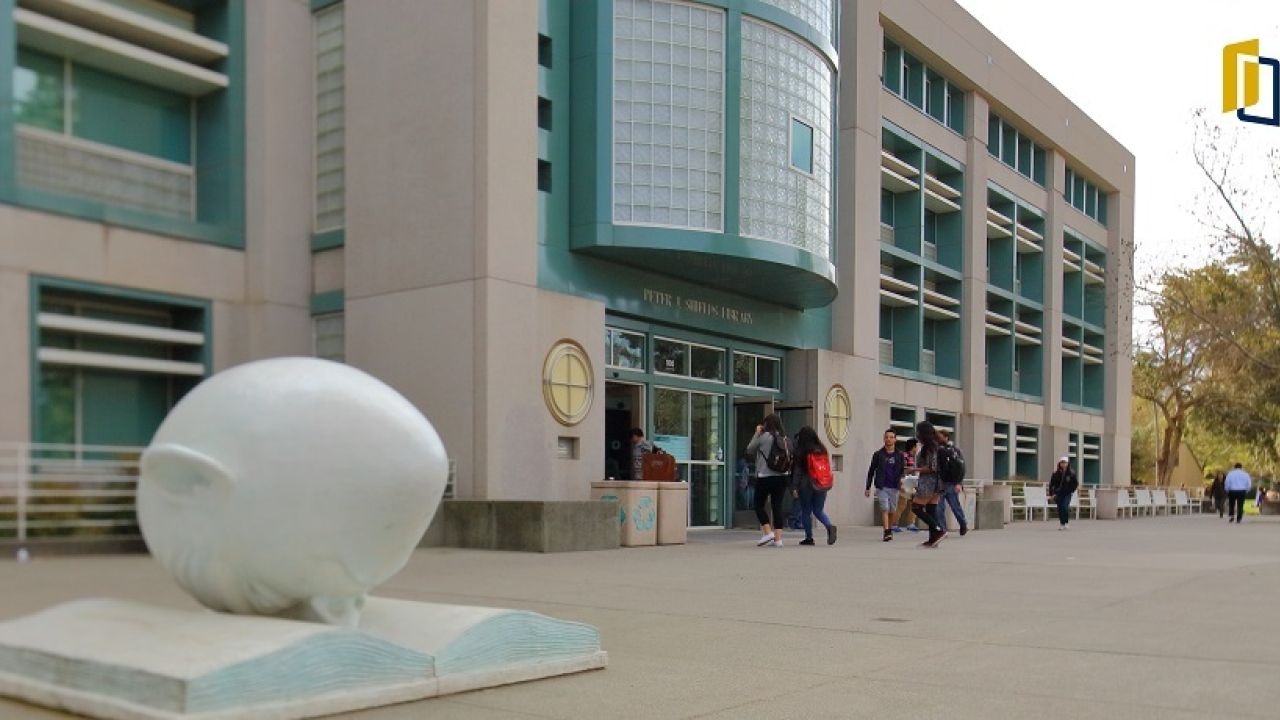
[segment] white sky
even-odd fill
[[[1232,114],[1221,114],[1221,52],[1224,44],[1260,38],[1262,56],[1280,58],[1280,4],[1274,0],[1224,0],[1214,3],[1173,0],[958,0],[959,4],[1135,155],[1137,164],[1135,225],[1137,274],[1172,263],[1201,262],[1211,254],[1206,235],[1191,212],[1203,195],[1204,182],[1191,157],[1193,138],[1192,110],[1202,107],[1227,130],[1239,132],[1239,147],[1259,159],[1271,148],[1280,146],[1280,128],[1242,123]],[[1255,107],[1252,114],[1269,115],[1269,109]],[[1268,86],[1270,79],[1264,69],[1261,85]]]

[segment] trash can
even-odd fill
[[[591,499],[596,500],[615,500],[619,501],[620,544],[627,547],[655,545],[657,541],[657,531],[659,502],[658,487],[664,483],[637,481],[600,481],[591,483]]]
[[[687,542],[688,516],[690,493],[689,483],[682,481],[658,483],[658,510],[657,544],[662,545],[684,544]]]

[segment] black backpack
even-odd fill
[[[776,472],[786,473],[790,472],[793,462],[793,455],[789,440],[784,434],[770,433],[773,440],[772,446],[766,458],[766,464],[768,468]]]
[[[961,483],[965,477],[965,463],[958,451],[954,448],[949,446],[940,446],[937,455],[938,476],[944,483]]]

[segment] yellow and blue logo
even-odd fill
[[[1223,113],[1235,111],[1238,119],[1244,122],[1275,126],[1280,126],[1280,59],[1260,56],[1260,43],[1258,38],[1229,44],[1223,47],[1222,72],[1223,79],[1222,94]],[[1269,68],[1271,83],[1271,115],[1255,115],[1245,111],[1261,102],[1261,69],[1264,65]]]

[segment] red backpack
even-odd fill
[[[824,453],[814,452],[807,455],[807,472],[811,479],[815,491],[824,492],[831,489],[833,485],[833,476],[828,455]]]

